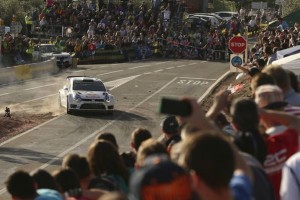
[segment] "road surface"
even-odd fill
[[[9,85],[0,87],[0,106],[10,106],[12,111],[17,110],[36,113],[49,112],[57,113],[57,117],[43,124],[0,144],[0,199],[8,199],[4,183],[7,177],[17,169],[22,169],[31,172],[40,168],[45,169],[50,172],[58,168],[61,163],[61,158],[70,153],[78,153],[85,156],[89,145],[101,131],[109,131],[115,134],[120,148],[120,152],[129,150],[130,144],[130,134],[136,128],[141,126],[150,130],[155,137],[160,136],[160,121],[165,117],[157,113],[160,98],[164,96],[173,97],[188,96],[201,97],[216,80],[228,70],[228,63],[222,63],[193,60],[167,60],[165,61],[148,61],[129,63],[94,65],[82,65],[75,69],[66,71],[54,76],[43,77],[20,84]],[[85,113],[73,115],[68,115],[58,105],[58,90],[62,88],[65,78],[70,75],[83,75],[97,77],[104,82],[116,99],[116,110],[113,116],[92,113],[92,114]]]

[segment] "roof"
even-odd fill
[[[102,82],[100,79],[92,77],[82,76],[68,76],[67,79],[80,80],[88,80],[101,81]]]

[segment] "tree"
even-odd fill
[[[282,5],[282,10],[283,16],[285,16],[291,13],[300,9],[300,0],[284,0],[283,7]]]
[[[16,15],[18,21],[20,21],[23,25],[24,23],[24,18],[26,13],[42,7],[44,3],[44,0],[1,0],[0,7],[0,17],[4,20],[4,24],[7,26],[11,26],[10,25],[12,18],[13,15]]]

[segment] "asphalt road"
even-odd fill
[[[0,87],[0,105],[11,107],[12,112],[16,110],[35,113],[52,112],[57,114],[57,117],[31,130],[17,136],[0,144],[0,199],[8,199],[3,184],[7,177],[17,169],[22,169],[31,172],[37,169],[42,168],[51,171],[58,168],[61,162],[61,158],[69,153],[78,153],[85,156],[89,145],[101,131],[109,131],[115,134],[120,147],[120,152],[129,150],[130,144],[130,134],[136,128],[141,126],[149,129],[156,138],[160,135],[160,121],[165,117],[157,113],[160,97],[165,96],[171,97],[188,96],[201,97],[214,82],[229,69],[228,63],[222,63],[193,60],[170,61],[148,61],[129,63],[97,65],[82,65],[75,69],[66,71],[54,76],[48,76],[18,84],[4,86]],[[116,99],[116,112],[111,116],[98,113],[82,113],[74,115],[68,115],[58,105],[58,90],[63,87],[65,78],[69,75],[82,75],[98,77],[104,82]]]

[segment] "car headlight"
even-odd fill
[[[107,93],[105,93],[105,98],[103,99],[107,102],[111,101],[110,100],[109,94]]]
[[[82,100],[80,95],[78,93],[74,93],[76,94],[73,94],[73,99],[77,101],[81,101]]]

